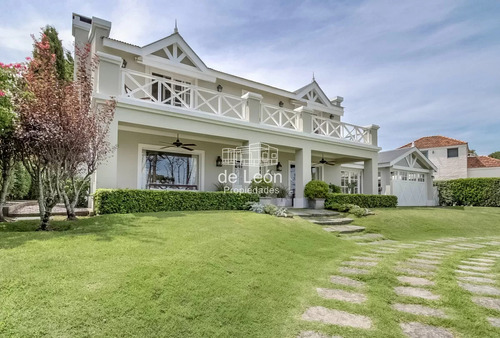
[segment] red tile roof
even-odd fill
[[[485,156],[479,156],[475,157],[468,157],[467,162],[467,167],[470,168],[494,167],[500,167],[500,160],[491,157]]]
[[[457,145],[464,145],[468,143],[463,141],[443,136],[428,136],[420,138],[399,148],[407,148],[411,147],[414,142],[414,146],[420,149],[434,148],[439,147],[443,147]]]

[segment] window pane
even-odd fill
[[[447,149],[447,157],[449,158],[458,157],[458,148],[449,148],[451,149]]]
[[[152,151],[146,151],[145,162],[145,174],[146,182],[145,187],[149,189],[185,189],[194,190],[198,189],[198,155],[180,154]]]

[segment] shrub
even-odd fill
[[[283,207],[281,207],[277,209],[275,213],[275,216],[280,217],[288,217],[288,212],[287,208]]]
[[[264,206],[264,211],[266,214],[275,215],[278,209],[278,207],[272,204],[268,204]]]
[[[340,193],[342,192],[341,187],[338,186],[334,184],[330,183],[329,186],[329,192],[332,193]]]
[[[439,204],[445,206],[455,205],[474,206],[500,207],[500,178],[468,178],[464,179],[459,179],[444,181],[435,181],[434,184],[438,187]]]
[[[311,180],[311,181],[307,183],[305,187],[304,192],[305,197],[312,199],[315,199],[326,198],[329,190],[329,188],[328,184],[322,181],[318,180]]]
[[[261,214],[265,212],[265,208],[264,205],[256,202],[249,202],[251,203],[248,210]],[[247,203],[249,203],[248,201]]]
[[[22,163],[18,161],[15,165],[10,179],[9,188],[7,199],[12,200],[20,200],[25,199],[28,197],[31,187],[31,177]]]
[[[282,185],[277,185],[274,187],[276,192],[276,197],[279,198],[285,198],[289,197],[290,192],[288,188],[286,186]]]
[[[273,190],[273,186],[272,182],[267,182],[262,179],[263,180],[252,180],[249,186],[250,190],[251,189],[252,193],[259,195],[261,197],[267,197],[271,195],[270,191]]]
[[[101,214],[126,213],[147,212],[174,211],[218,210],[242,210],[247,209],[246,202],[258,202],[259,198],[256,194],[236,193],[210,192],[186,191],[169,191],[147,190],[121,189],[98,189],[94,196],[94,204],[96,213]]]
[[[376,195],[354,194],[340,194],[330,193],[327,197],[325,203],[325,208],[329,209],[333,209],[337,204],[354,204],[362,208],[374,208],[397,207],[397,197],[392,195]]]

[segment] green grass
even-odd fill
[[[418,321],[448,328],[463,337],[497,337],[500,333],[486,322],[485,317],[500,315],[471,303],[471,295],[458,287],[453,270],[461,259],[491,249],[487,248],[451,254],[444,262],[435,278],[436,284],[432,289],[443,297],[438,301],[410,301],[450,310],[451,319],[432,319],[398,313],[391,308],[391,304],[410,300],[397,296],[391,289],[398,284],[392,268],[398,262],[424,249],[406,249],[383,260],[371,275],[357,278],[367,283],[368,303],[360,305],[322,299],[316,294],[315,287],[343,288],[329,283],[328,278],[344,260],[369,248],[339,238],[304,220],[278,218],[246,212],[219,211],[215,212],[179,212],[127,215],[110,215],[84,219],[74,222],[56,221],[52,232],[34,232],[37,222],[19,222],[0,225],[0,336],[19,337],[266,337],[294,337],[302,330],[314,330],[345,337],[401,337],[399,323],[403,321]],[[376,210],[377,215],[355,220],[357,224],[366,226],[368,231],[381,233],[388,238],[405,242],[445,237],[471,237],[500,235],[499,208],[398,208]],[[374,329],[369,331],[324,325],[299,320],[306,307],[319,305],[365,315],[373,319]],[[497,264],[494,271],[500,276],[500,268]]]
[[[433,239],[441,237],[468,237],[479,236],[500,235],[500,208],[470,207],[451,207],[447,208],[400,208],[374,209],[376,215],[358,219],[356,219],[356,224],[366,227],[369,232],[381,233],[387,238],[400,241],[408,241]]]
[[[36,222],[10,223],[0,234],[0,336],[29,337],[35,336],[68,337],[275,337],[292,336],[298,331],[296,318],[302,310],[302,305],[318,277],[327,275],[332,264],[344,254],[354,248],[355,244],[340,240],[308,222],[298,219],[285,219],[245,212],[217,212],[164,213],[133,215],[111,215],[81,220],[76,223],[54,222],[55,227],[67,231],[39,232],[18,232],[35,229]]]

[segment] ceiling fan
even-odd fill
[[[174,147],[181,148],[185,149],[189,151],[193,151],[194,149],[188,147],[194,147],[197,145],[195,144],[186,144],[182,143],[179,139],[179,134],[177,134],[177,138],[176,141],[172,142],[171,145],[170,145],[160,148],[163,149]],[[168,144],[170,143],[162,142],[160,143]]]
[[[329,161],[325,160],[323,155],[322,153],[322,156],[321,160],[317,163],[314,164],[322,164],[331,165],[331,166],[335,165],[335,162],[333,161]]]

